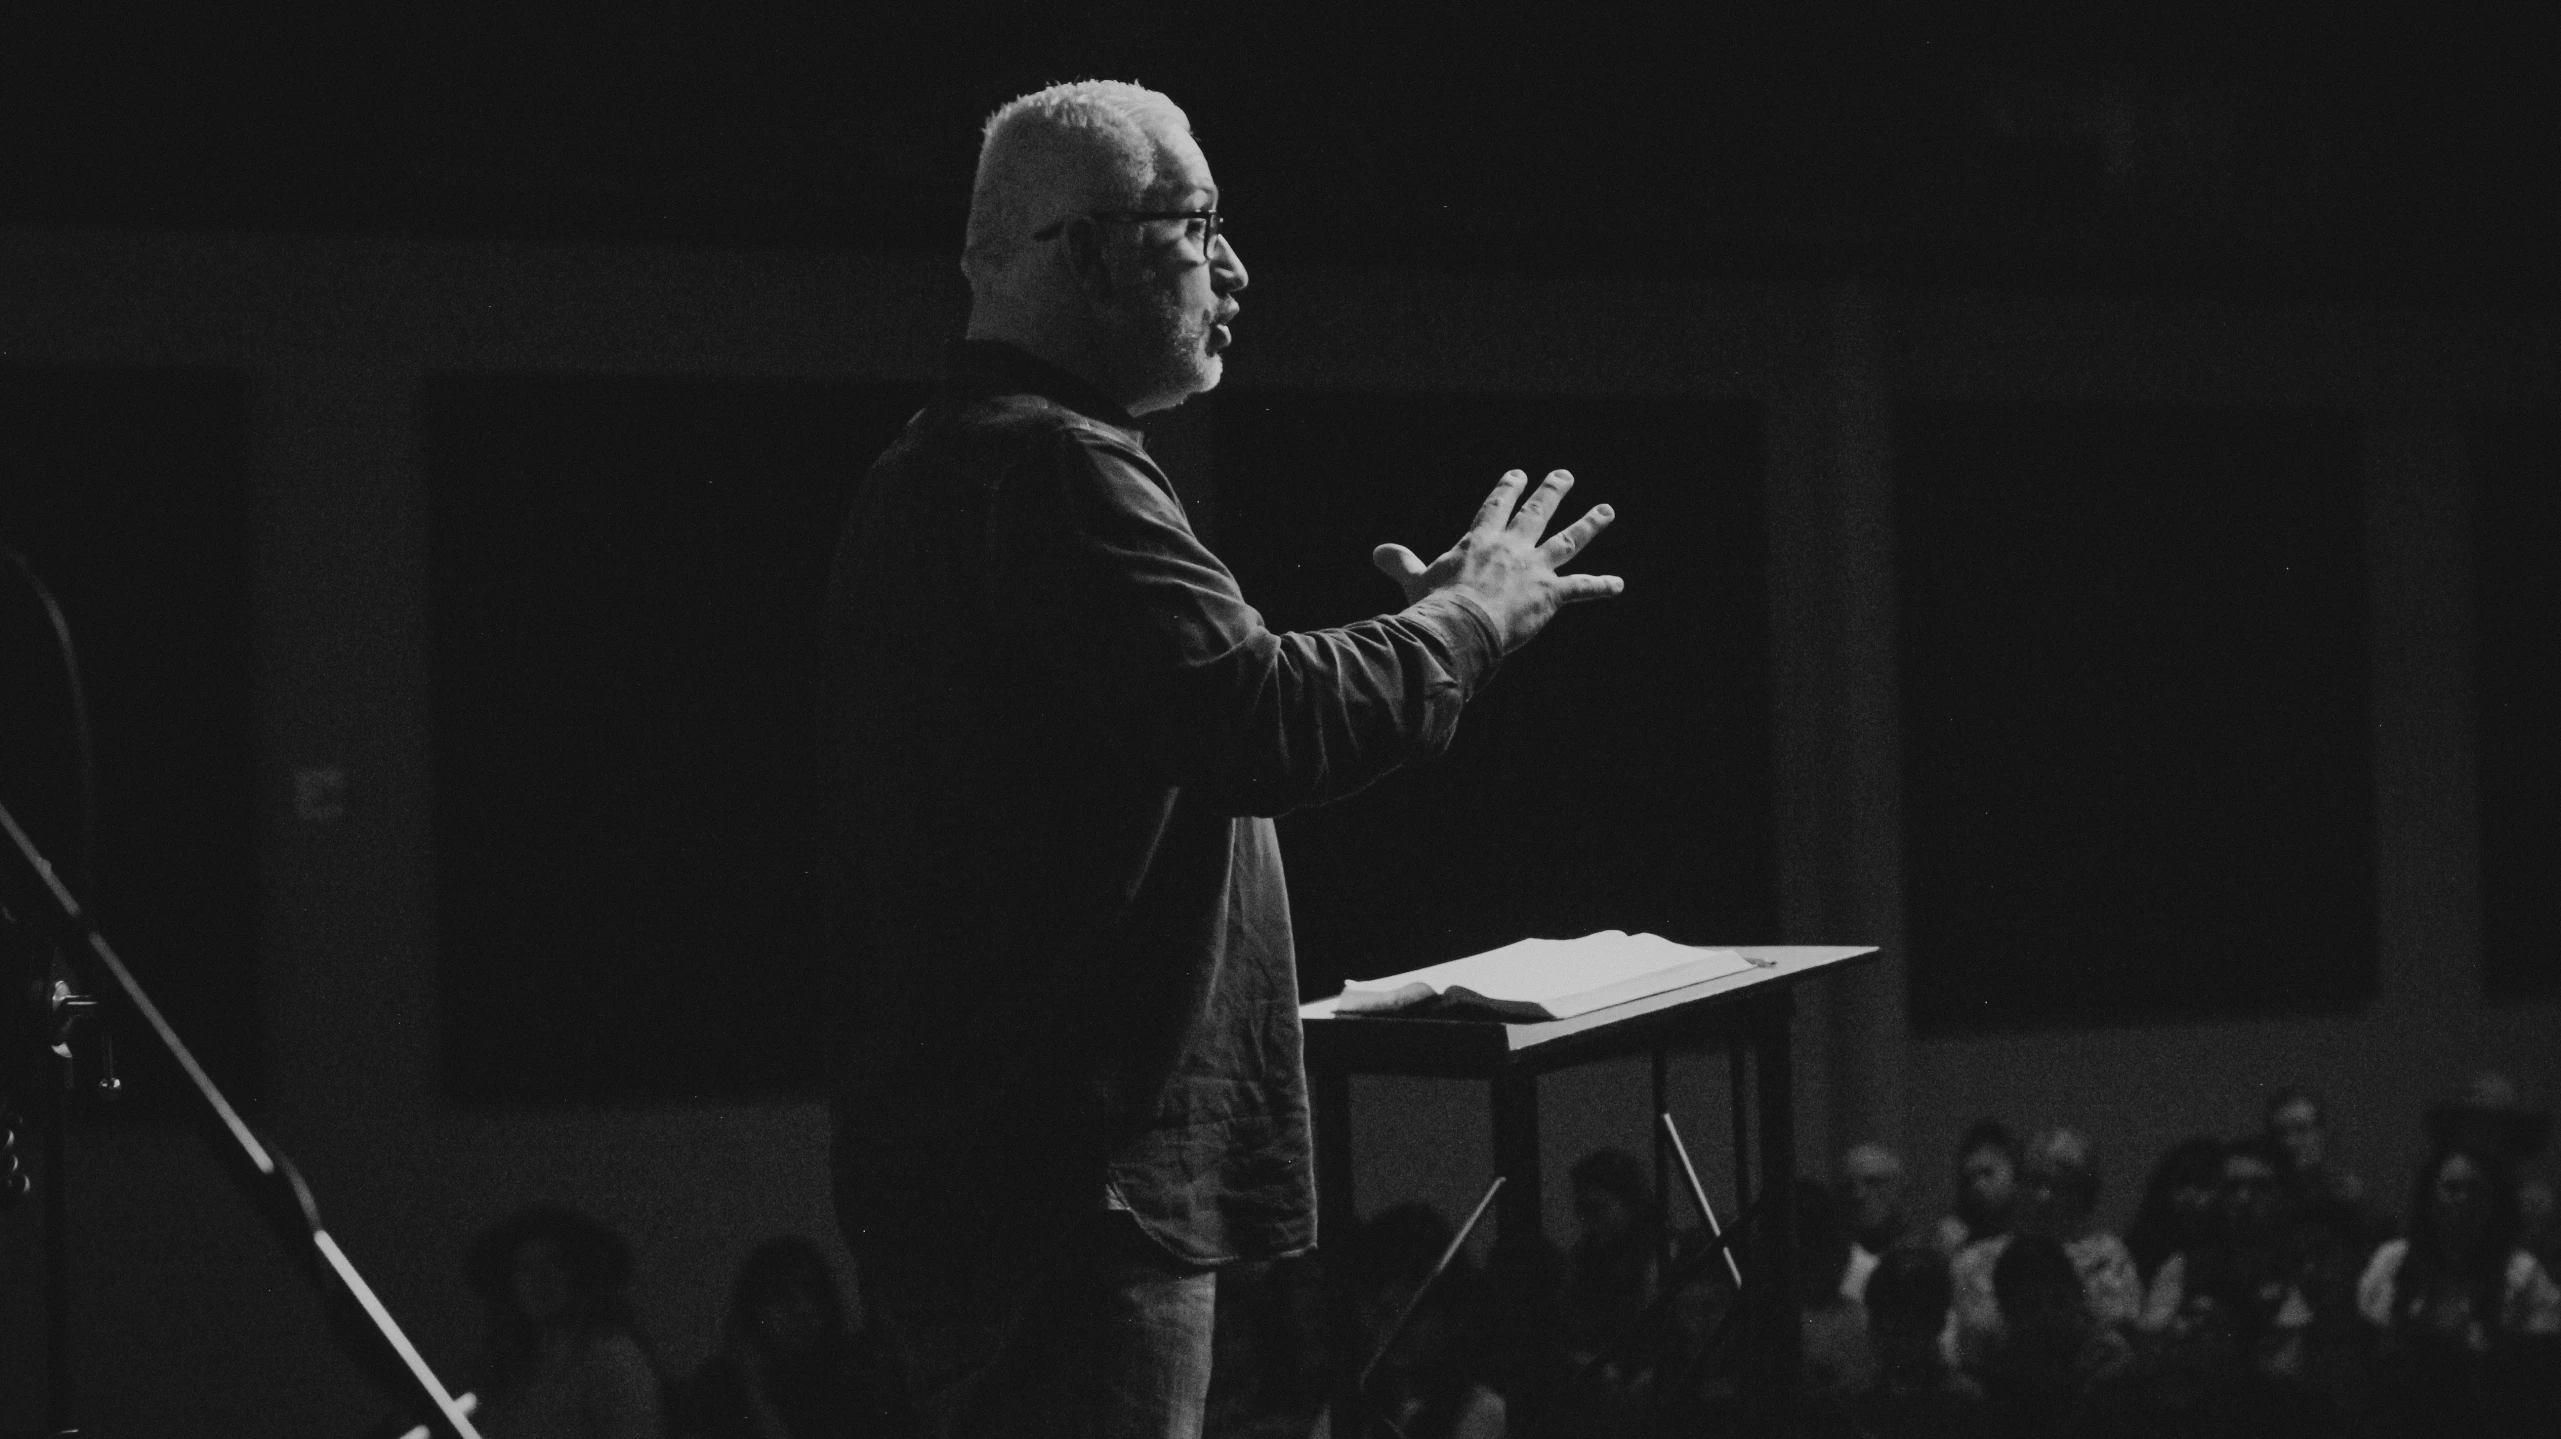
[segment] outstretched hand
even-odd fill
[[[1560,575],[1558,569],[1582,551],[1615,518],[1609,506],[1599,505],[1543,543],[1539,539],[1574,478],[1564,470],[1553,471],[1526,501],[1521,500],[1526,474],[1516,469],[1503,476],[1457,543],[1427,566],[1403,545],[1383,544],[1373,551],[1373,563],[1403,589],[1408,605],[1443,589],[1464,589],[1494,618],[1506,654],[1529,641],[1568,603],[1617,595],[1624,587],[1618,576]]]

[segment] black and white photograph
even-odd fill
[[[1810,0],[1798,6],[1201,0],[535,0],[379,7],[47,0],[0,16],[0,1439],[2504,1439],[2561,1421],[2561,88],[2534,6],[2253,0]]]

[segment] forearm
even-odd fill
[[[1402,766],[1435,756],[1448,748],[1465,704],[1490,678],[1499,658],[1492,626],[1464,601],[1436,596],[1403,611],[1334,630],[1248,636],[1194,683],[1174,682],[1160,691],[1157,726],[1171,764],[1169,778],[1228,813],[1268,815],[1343,798]]]
[[[1467,700],[1490,679],[1501,658],[1501,633],[1480,605],[1455,592],[1428,595],[1401,612],[1334,629],[1284,634],[1268,630],[1223,565],[1200,544],[1168,496],[1137,466],[1115,456],[1070,451],[1053,486],[1030,485],[1009,496],[997,528],[990,600],[1079,719],[1134,764],[1231,813],[1267,815],[1348,795],[1398,766],[1444,750]]]

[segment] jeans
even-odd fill
[[[940,1272],[906,1263],[873,1264],[857,1251],[866,1306],[900,1366],[925,1433],[936,1439],[1198,1439],[1210,1377],[1216,1272],[1178,1262],[1147,1237],[1125,1210],[1094,1213],[1060,1251],[1015,1272],[972,1272],[964,1260]]]

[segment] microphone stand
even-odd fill
[[[443,1385],[323,1224],[311,1191],[291,1162],[255,1134],[197,1060],[5,805],[0,803],[0,826],[38,891],[33,909],[50,911],[73,970],[91,966],[108,981],[96,988],[115,993],[144,1021],[187,1079],[238,1184],[316,1283],[340,1324],[335,1326],[360,1366],[371,1374],[390,1371],[396,1384],[422,1405],[430,1432],[453,1439],[480,1439],[465,1410]],[[55,1435],[71,1435],[66,1337],[60,1330],[68,1305],[55,1248],[62,1218],[60,1114],[65,1099],[51,1095],[46,1206],[51,1380],[60,1387],[47,1395],[48,1427]],[[71,1023],[98,1005],[63,977],[38,980],[49,1015],[37,1027],[67,1077]]]
[[[24,1200],[36,1182],[24,1167],[25,1123],[31,1119],[37,1128],[38,1164],[45,1181],[39,1224],[45,1368],[44,1434],[58,1436],[76,1433],[71,1416],[70,1286],[67,1235],[69,1216],[64,1184],[68,1095],[79,1087],[73,1037],[75,1027],[92,1015],[98,1005],[63,973],[58,953],[16,932],[15,917],[0,904],[0,942],[20,952],[0,967],[0,980],[9,986],[0,1018],[0,1126],[0,1209]],[[109,1098],[117,1091],[111,1037],[99,1028],[101,1072],[95,1087]]]

